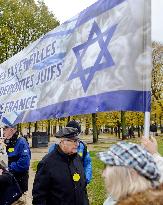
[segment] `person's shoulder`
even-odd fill
[[[86,144],[82,141],[80,141],[79,146],[84,147],[85,149],[86,145]]]
[[[25,138],[21,136],[22,137],[18,137],[17,140],[18,142],[23,143],[27,143],[26,139]]]
[[[29,146],[28,142],[26,141],[24,137],[18,137],[17,140],[17,144],[20,145],[24,145]]]
[[[5,170],[5,172],[4,170],[2,176],[3,176],[7,184],[8,183],[12,183],[13,177],[12,173],[8,172],[10,171]]]
[[[23,147],[21,148],[25,147],[30,149],[29,146],[28,142],[22,137],[18,137],[16,145],[18,147]]]
[[[49,153],[50,153],[56,149],[57,145],[58,144],[53,143],[55,144],[51,144],[49,148]]]
[[[42,158],[41,162],[44,163],[48,164],[48,163],[52,164],[50,163],[55,160],[57,156],[56,151],[56,150],[51,151],[53,152],[48,153]]]

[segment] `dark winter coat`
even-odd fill
[[[45,156],[38,166],[36,175],[33,188],[33,204],[36,205],[89,205],[86,190],[86,181],[83,167],[81,158],[77,154],[71,155],[67,155],[60,150],[59,145],[54,151]]]
[[[0,205],[11,205],[12,203],[16,201],[21,197],[22,193],[20,189],[20,187],[18,183],[15,179],[13,175],[7,171],[3,171],[2,175],[0,175]]]
[[[3,171],[2,175],[0,175],[0,196],[2,196],[6,189],[12,182],[12,177],[7,173],[9,172]]]

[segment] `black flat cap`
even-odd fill
[[[69,121],[67,125],[66,126],[66,127],[70,127],[77,128],[78,129],[78,133],[81,133],[81,129],[80,125],[77,121],[73,120],[71,121]]]
[[[55,136],[57,137],[55,138],[78,138],[78,129],[70,127],[66,127],[64,128],[63,128],[57,132]]]

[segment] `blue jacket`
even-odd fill
[[[9,170],[13,172],[24,172],[29,170],[31,154],[29,146],[25,139],[21,137],[20,136],[17,140],[15,145],[7,147],[7,151],[9,162]]]
[[[86,178],[87,185],[88,184],[89,184],[92,178],[92,161],[89,153],[85,144],[81,141],[80,141],[77,152],[78,152],[79,156],[82,158],[84,170]],[[56,144],[52,144],[49,148],[48,152],[50,153],[51,152],[56,148]]]

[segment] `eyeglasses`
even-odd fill
[[[78,139],[66,139],[64,140],[72,143],[79,143],[81,141]]]

